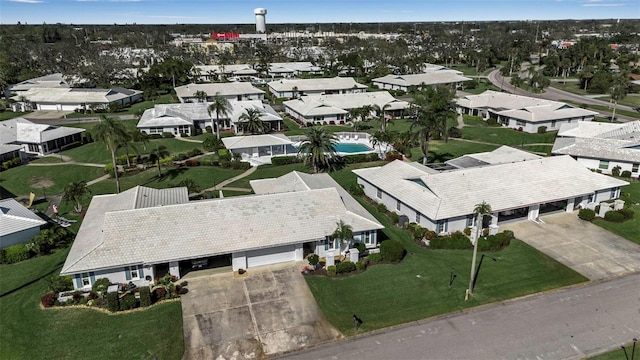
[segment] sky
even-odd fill
[[[255,23],[253,8],[264,7],[268,12],[266,18],[267,23],[397,22],[519,20],[596,19],[640,19],[640,0],[311,0],[260,0],[56,0],[0,0],[0,24],[26,23],[30,24],[55,23],[92,24],[124,24],[128,23],[153,24],[195,23],[206,24]]]

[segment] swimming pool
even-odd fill
[[[339,153],[355,153],[368,152],[373,151],[373,149],[363,144],[359,143],[336,143],[335,147],[335,151]]]

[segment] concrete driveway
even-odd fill
[[[640,246],[630,241],[588,222],[580,220],[575,212],[554,214],[541,217],[545,224],[539,224],[526,220],[501,225],[501,230],[508,229],[514,231],[516,237],[583,275],[591,280],[597,280],[619,276],[640,271]]]
[[[249,269],[247,276],[235,279],[232,273],[219,274],[189,279],[189,293],[182,297],[182,305],[185,351],[183,359],[252,359],[300,349],[304,347],[332,340],[341,336],[324,318],[300,271],[304,264],[300,263],[287,264]]]

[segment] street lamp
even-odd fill
[[[482,255],[475,273],[475,275],[473,279],[471,287],[471,291],[473,291],[474,288],[477,280],[482,263],[485,256],[491,259],[495,262],[497,262],[497,259],[492,257],[485,254],[482,254]]]
[[[628,356],[626,349],[624,346],[621,346],[622,349],[625,355],[626,360],[634,360],[635,354],[635,350],[636,344],[638,340],[637,338],[633,338],[633,345],[631,355],[631,357]]]

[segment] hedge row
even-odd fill
[[[20,158],[21,157],[16,157],[12,159],[4,162],[2,162],[2,169],[7,170],[7,169],[15,167],[21,164],[22,162]]]
[[[368,162],[376,161],[380,160],[380,159],[377,153],[369,153],[367,154],[356,154],[343,156],[342,158],[345,164],[350,164]]]
[[[303,159],[296,156],[278,156],[270,158],[273,165],[285,165],[304,162],[303,161]]]

